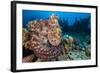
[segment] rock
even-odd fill
[[[80,43],[80,40],[75,38],[74,40],[74,44],[77,45],[81,44]]]
[[[65,61],[68,59],[68,55],[60,55],[59,57],[58,55],[58,60],[62,61],[66,60]]]
[[[86,49],[85,51],[87,56],[90,57],[91,55],[91,47],[92,46],[88,45],[87,44]]]
[[[81,50],[85,51],[85,48],[81,48]]]
[[[80,50],[80,46],[78,44],[75,49],[78,50]]]

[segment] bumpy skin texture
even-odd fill
[[[57,16],[53,15],[48,19],[50,20],[45,20],[35,21],[37,20],[29,22],[28,25],[28,30],[30,33],[29,32],[30,36],[30,40],[28,42],[30,46],[29,49],[33,51],[34,53],[38,58],[47,61],[45,60],[49,61],[47,60],[52,60],[58,57],[59,54],[60,56],[61,50],[60,46],[61,42],[61,30],[59,25]]]
[[[60,29],[61,28],[53,28],[48,35],[48,39],[50,43],[54,46],[58,46],[61,42]]]
[[[27,62],[32,62],[33,57],[34,59],[34,54],[27,56],[23,58],[22,62],[24,63]]]

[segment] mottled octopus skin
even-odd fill
[[[60,33],[60,30],[59,32],[57,28],[57,30],[54,34],[57,36],[54,36],[53,35],[52,33],[51,35],[50,35],[49,31],[51,31],[51,29],[49,29],[51,26],[52,28],[52,24],[48,24],[51,22],[49,21],[52,20],[53,24],[53,27],[55,26],[58,25],[56,26],[60,25],[58,23],[58,19],[56,19],[54,18],[56,16],[52,16],[54,17],[50,19],[50,20],[46,21],[48,20],[44,21],[45,20],[41,21],[43,20],[35,22],[35,25],[33,21],[33,24],[32,21],[30,25],[29,23],[30,27],[29,25],[29,30],[31,30],[30,35],[31,36],[30,39],[30,47],[31,45],[30,49],[33,50],[34,54],[40,59],[47,60],[51,60],[58,57],[59,56],[61,52],[61,48],[59,46],[61,41],[59,33]],[[50,42],[49,41],[53,39],[57,39],[55,40],[60,41],[56,44],[55,45]],[[49,36],[52,36],[54,37],[50,38],[48,41],[48,36],[49,33]],[[48,30],[44,29],[44,27],[48,28],[48,29]],[[43,36],[45,41],[43,41],[42,35]],[[54,30],[56,30],[56,29],[55,27]],[[43,28],[44,30],[42,33]],[[54,23],[53,20],[53,19],[54,19]],[[54,24],[55,22],[55,25]]]
[[[32,55],[27,56],[23,58],[22,62],[24,63],[27,62],[32,62],[32,61],[34,57],[33,53]]]

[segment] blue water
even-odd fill
[[[58,19],[64,21],[68,20],[69,25],[73,25],[74,24],[76,19],[78,20],[90,17],[92,15],[90,13],[86,13],[74,12],[57,12],[47,11],[43,11],[29,10],[23,10],[22,13],[23,21],[23,25],[26,25],[29,21],[43,19],[48,19],[52,13],[53,14],[54,14],[58,16],[60,18]]]

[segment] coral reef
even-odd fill
[[[64,45],[63,52],[64,55],[68,53],[70,49],[71,50],[73,47],[74,40],[73,37],[68,35],[64,35],[63,38]]]
[[[81,41],[77,38],[76,40],[75,36],[73,39],[73,37],[66,34],[63,36],[63,40],[64,46],[63,44],[64,48],[62,50],[63,54],[58,57],[58,60],[87,60],[91,58],[91,50],[90,43],[87,43],[90,41],[85,42],[87,41],[81,43]],[[82,44],[83,43],[85,44]]]
[[[29,42],[30,38],[29,31],[28,33],[27,29],[23,28],[22,31],[22,36],[23,34],[22,39],[23,37],[22,42],[23,45],[26,49],[30,47]]]
[[[26,47],[24,48],[29,50],[32,51],[32,54],[25,56],[22,61],[25,62],[33,62],[33,60],[37,62],[49,61],[64,60],[75,60],[90,59],[91,55],[91,53],[90,40],[84,42],[82,41],[83,43],[79,42],[82,40],[75,38],[77,37],[72,36],[68,34],[66,34],[62,35],[62,31],[58,20],[59,19],[57,15],[52,14],[49,18],[50,19],[45,20],[39,19],[41,20],[34,20],[29,22],[28,21],[27,28],[23,28],[22,32],[23,32],[22,36],[23,40],[22,38],[23,46]]]

